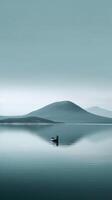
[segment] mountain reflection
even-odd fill
[[[112,127],[111,125],[78,125],[62,124],[59,124],[55,125],[25,125],[19,126],[21,125],[16,125],[4,126],[6,125],[0,126],[0,131],[7,130],[5,129],[12,131],[16,130],[17,131],[24,130],[31,133],[32,134],[34,134],[42,138],[48,142],[52,144],[53,143],[58,146],[65,145],[71,145],[77,142],[86,137],[88,138],[94,135],[99,135],[99,139],[101,137],[102,140],[102,136],[105,130],[108,130],[110,134],[111,133]],[[55,142],[55,139],[58,135],[58,141]],[[50,141],[53,139],[51,138],[54,138],[54,142]],[[107,138],[107,135],[106,136]]]

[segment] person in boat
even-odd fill
[[[57,145],[58,147],[59,141],[59,136],[55,136],[57,137],[51,137],[51,141]]]

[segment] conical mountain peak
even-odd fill
[[[89,123],[87,122],[95,123],[99,123],[107,121],[109,121],[109,119],[107,118],[100,117],[91,113],[88,112],[76,104],[70,101],[58,101],[60,102],[55,102],[44,107],[38,110],[34,111],[30,113],[29,112],[29,116],[35,116],[43,118],[54,121],[61,122],[65,122],[69,123],[73,122],[78,123]]]

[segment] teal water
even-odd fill
[[[87,200],[93,199],[95,200],[112,199],[112,125],[74,125],[70,124],[66,125],[60,124],[59,125],[45,126],[0,126],[0,200],[10,199],[13,200],[42,200],[46,199],[61,200],[71,199],[76,200],[84,199]],[[59,146],[57,146],[50,141],[50,137],[55,137],[57,134],[59,137]]]

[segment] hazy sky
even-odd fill
[[[54,101],[63,100],[71,100],[84,107],[95,105],[101,106],[107,108],[112,109],[112,96],[111,92],[112,84],[112,1],[110,0],[40,0],[0,0],[0,114],[15,114],[24,113],[37,108]]]

